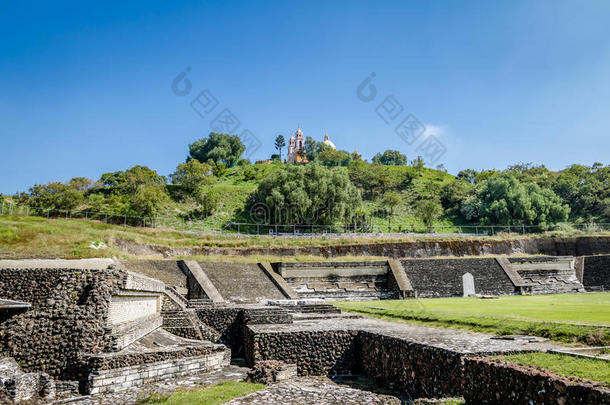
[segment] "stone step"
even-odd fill
[[[188,303],[188,308],[208,308],[214,306],[214,304],[212,300],[206,299],[197,299],[195,300],[189,300]]]
[[[340,291],[324,292],[314,291],[312,292],[299,292],[299,296],[300,295],[305,298],[334,298],[332,299],[350,298],[354,299],[359,298],[364,298],[379,299],[385,296],[383,293],[376,291],[372,292],[356,291]]]

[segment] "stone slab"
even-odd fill
[[[206,274],[201,267],[198,262],[194,261],[184,261],[185,265],[199,284],[209,298],[214,302],[224,302],[224,300],[217,289]]]
[[[273,269],[270,263],[266,262],[262,262],[264,263],[259,263],[259,265],[263,271],[274,283],[288,299],[293,299],[291,300],[299,299],[298,295],[286,281],[277,273]]]

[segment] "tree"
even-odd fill
[[[471,169],[467,169],[460,171],[457,176],[458,179],[462,179],[472,184],[475,184],[477,173],[475,170]]]
[[[307,165],[286,165],[262,180],[254,194],[252,207],[264,208],[268,212],[265,216],[265,222],[270,223],[302,224],[332,224],[340,220],[350,219],[361,202],[360,194],[350,181],[345,169],[339,168],[332,170],[316,163]]]
[[[329,167],[336,166],[348,166],[352,160],[352,155],[345,151],[339,151],[332,148],[328,148],[321,151],[317,156],[316,160],[321,164]]]
[[[396,150],[387,150],[382,153],[378,153],[373,157],[372,162],[381,164],[386,165],[407,165],[407,157],[403,154]]]
[[[412,160],[410,164],[413,167],[419,172],[420,172],[423,170],[424,166],[424,161],[422,157],[421,156],[417,156],[417,158]]]
[[[77,207],[83,200],[83,194],[77,190],[74,186],[58,182],[53,182],[43,185],[37,184],[29,189],[28,201],[28,205],[36,209],[43,210],[49,209],[54,210],[71,210]]]
[[[502,173],[496,174],[479,185],[475,198],[469,199],[462,208],[462,212],[467,219],[478,219],[483,223],[493,225],[497,224],[506,225],[542,225],[566,220],[570,211],[569,206],[561,204],[561,200],[551,189],[542,188],[533,182],[521,183],[513,174]]]
[[[131,198],[130,205],[132,209],[137,216],[144,216],[153,217],[157,215],[163,205],[170,201],[164,186],[158,185],[152,185],[140,185],[134,194]]]
[[[212,214],[217,207],[220,201],[220,196],[218,192],[216,192],[214,188],[208,187],[202,187],[197,191],[196,195],[196,199],[199,204],[201,208],[200,211],[204,216],[208,216]]]
[[[216,163],[222,163],[229,167],[233,167],[240,158],[245,149],[245,145],[241,141],[238,136],[211,132],[208,138],[202,138],[189,145],[189,157],[186,159],[196,159],[202,163],[207,163],[210,159]]]
[[[420,217],[426,227],[427,232],[432,232],[434,222],[443,212],[441,204],[435,200],[429,199],[427,200],[421,200],[417,203],[416,208],[417,215]]]
[[[77,177],[70,180],[69,179],[68,185],[72,187],[78,191],[83,193],[89,190],[95,186],[96,186],[96,183],[92,180],[88,178],[82,177]]]
[[[305,152],[307,159],[311,162],[315,161],[320,153],[326,150],[334,150],[333,148],[323,142],[319,142],[310,137],[306,137],[305,142]]]
[[[401,201],[401,198],[399,193],[395,192],[387,192],[384,196],[382,200],[382,204],[387,208],[389,209],[390,213],[389,217],[388,218],[388,226],[391,227],[390,223],[391,219],[394,215],[394,211],[395,207],[399,205]]]
[[[278,150],[279,154],[279,159],[281,162],[281,158],[282,150],[286,145],[285,141],[284,136],[280,134],[280,135],[277,136],[275,140],[275,148]]]
[[[180,184],[185,191],[192,193],[203,185],[206,184],[210,184],[213,180],[212,167],[208,164],[202,163],[195,159],[191,159],[186,163],[179,164],[176,168],[175,172],[171,174],[171,179],[173,184]]]
[[[113,190],[111,194],[107,199],[107,205],[112,212],[125,215],[146,216],[153,216],[157,215],[162,206],[169,202],[169,198],[166,188],[167,179],[159,174],[154,170],[142,165],[137,165],[127,170],[103,174],[99,182]]]
[[[460,179],[454,179],[454,180],[444,184],[441,188],[440,195],[440,200],[445,211],[451,214],[459,214],[463,203],[468,197],[474,194],[474,185],[468,181]]]

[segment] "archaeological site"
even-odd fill
[[[469,300],[482,308],[500,297],[549,296],[556,294],[591,294],[610,290],[610,239],[600,237],[528,242],[520,247],[480,245],[461,255],[438,246],[368,246],[385,252],[385,260],[342,260],[341,251],[324,260],[267,262],[207,261],[164,259],[148,260],[90,259],[70,260],[48,259],[0,260],[0,345],[3,357],[0,366],[1,400],[12,403],[136,403],[147,395],[203,386],[216,382],[249,379],[267,384],[267,388],[228,403],[320,403],[339,404],[410,403],[415,400],[457,398],[455,403],[610,404],[608,386],[506,361],[501,356],[518,353],[559,353],[609,360],[552,338],[481,333],[467,328],[452,329],[422,322],[400,322],[341,309],[339,303],[368,302],[372,310],[386,302],[434,302],[425,298]],[[374,389],[353,383],[365,379]]]

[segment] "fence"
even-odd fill
[[[610,223],[562,223],[543,226],[539,225],[436,225],[427,230],[411,228],[400,232],[384,232],[378,226],[372,225],[337,224],[333,225],[297,224],[273,224],[234,222],[228,221],[223,226],[214,228],[200,219],[168,217],[143,217],[112,213],[74,210],[48,209],[43,209],[3,202],[0,202],[0,215],[17,216],[34,216],[50,218],[81,219],[97,220],[109,224],[138,227],[162,228],[194,233],[218,233],[249,236],[249,235],[298,236],[304,237],[324,235],[331,236],[348,236],[352,235],[365,236],[376,236],[380,234],[387,236],[403,237],[410,234],[435,237],[444,236],[491,236],[501,233],[511,233],[526,234],[550,231],[573,230],[589,233],[610,232]]]

